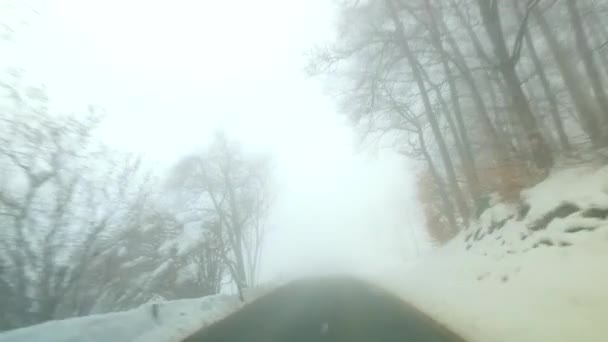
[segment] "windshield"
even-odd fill
[[[143,335],[225,341],[265,340],[373,340],[566,341],[608,341],[608,329],[601,320],[608,312],[607,278],[599,260],[607,256],[608,180],[608,1],[545,0],[289,0],[232,1],[154,0],[0,0],[0,309],[0,341],[30,340],[47,330],[60,341],[68,340],[76,327],[101,340],[135,340]],[[97,325],[71,319],[103,313]]]

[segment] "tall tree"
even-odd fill
[[[396,43],[402,50],[408,62],[415,82],[418,88],[424,106],[427,119],[429,121],[433,135],[437,143],[447,175],[449,184],[456,201],[460,214],[466,224],[468,223],[470,212],[457,180],[455,169],[446,144],[437,121],[422,75],[419,69],[419,63],[409,44],[403,24],[398,14],[396,6],[392,0],[385,0],[386,4],[395,29],[395,35]]]
[[[203,153],[186,157],[177,164],[171,177],[171,183],[175,190],[181,191],[183,196],[189,203],[190,211],[200,214],[205,221],[211,222],[210,232],[218,242],[217,249],[239,292],[244,288],[255,285],[256,277],[259,266],[262,246],[266,225],[266,219],[271,201],[269,160],[265,157],[251,157],[245,154],[239,145],[227,139],[226,135],[218,134],[213,144]]]
[[[600,128],[598,121],[598,110],[594,102],[583,89],[582,84],[579,77],[576,73],[576,69],[569,59],[566,51],[561,45],[552,29],[545,18],[544,14],[539,8],[535,8],[532,12],[538,24],[538,26],[551,52],[568,91],[582,123],[583,129],[587,132],[592,143],[596,146],[602,146],[605,142],[605,137]]]
[[[498,68],[508,88],[514,108],[514,113],[517,117],[521,126],[525,131],[531,147],[535,150],[539,146],[546,146],[544,138],[540,133],[537,122],[530,108],[527,97],[523,90],[520,79],[518,75],[515,67],[520,57],[523,35],[527,29],[527,19],[531,10],[536,6],[539,0],[529,0],[526,13],[518,31],[518,35],[515,40],[512,53],[510,53],[507,47],[501,23],[501,17],[497,0],[478,0],[479,7],[484,26],[489,37],[498,61]],[[547,149],[543,151],[534,151],[535,161],[539,165],[545,165],[541,155],[552,152]],[[537,139],[541,142],[535,143]]]
[[[440,20],[441,27],[449,45],[454,55],[454,64],[462,74],[468,86],[470,87],[475,106],[484,128],[484,134],[486,134],[490,143],[490,146],[497,161],[505,160],[507,152],[505,145],[495,127],[490,117],[488,109],[477,81],[459,45],[454,38],[444,20]],[[483,49],[478,38],[456,2],[452,0],[452,9],[461,23],[465,28],[468,35],[475,49],[478,58],[484,63],[489,64],[489,58]]]
[[[545,71],[545,67],[542,62],[538,54],[529,30],[525,30],[524,35],[525,44],[535,68],[546,98],[549,104],[550,113],[554,123],[558,138],[562,148],[567,151],[571,150],[570,143],[564,128],[556,96],[554,91],[552,88]],[[513,2],[513,7],[517,16],[521,20],[523,20],[523,14],[517,5],[517,2]]]
[[[575,0],[567,0],[566,2],[572,25],[575,36],[576,45],[581,57],[597,101],[598,105],[602,112],[604,124],[608,129],[608,96],[606,93],[602,80],[600,71],[596,66],[593,56],[593,52],[590,47],[588,41],[587,36],[583,27],[582,20]]]
[[[436,19],[435,10],[432,6],[430,0],[425,1],[425,10],[429,19],[428,29],[430,30],[432,44],[438,52],[443,71],[448,83],[448,87],[454,116],[456,120],[458,131],[462,141],[461,153],[463,161],[463,165],[473,200],[476,201],[481,197],[481,190],[475,162],[473,157],[473,153],[469,137],[469,133],[465,125],[460,100],[460,96],[456,82],[449,63],[448,53],[444,48],[441,33]]]

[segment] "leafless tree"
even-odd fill
[[[186,208],[200,217],[201,221],[210,223],[201,227],[208,232],[209,243],[213,244],[223,261],[239,291],[255,284],[260,261],[261,251],[266,228],[266,220],[271,202],[270,173],[268,159],[251,157],[246,154],[238,144],[227,139],[225,135],[218,134],[213,143],[205,152],[185,158],[176,165],[170,181],[174,190],[180,190],[187,201]]]
[[[99,257],[108,247],[108,239],[122,229],[134,211],[130,203],[137,200],[145,177],[140,174],[139,158],[120,158],[96,143],[91,135],[99,120],[94,116],[82,118],[48,114],[44,91],[38,88],[25,88],[4,84],[11,101],[3,101],[3,111],[0,115],[0,249],[1,280],[7,304],[0,307],[1,315],[5,317],[6,327],[18,327],[57,318],[79,314],[78,310],[72,309],[82,297],[84,275]]]

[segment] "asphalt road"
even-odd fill
[[[388,293],[363,282],[348,278],[325,278],[294,281],[247,305],[236,313],[217,323],[190,336],[184,342],[380,342],[464,342],[464,340],[444,328],[413,307]]]

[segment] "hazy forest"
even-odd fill
[[[309,68],[310,73],[330,76],[343,109],[365,139],[388,142],[393,149],[427,166],[418,176],[418,197],[424,205],[427,230],[432,239],[440,243],[448,240],[486,208],[493,196],[516,202],[520,190],[543,179],[556,163],[575,163],[601,156],[601,149],[608,145],[608,99],[605,87],[608,74],[608,32],[603,24],[608,7],[604,1],[467,1],[449,0],[445,1],[348,1],[342,5],[338,41],[331,46],[315,48]]]

